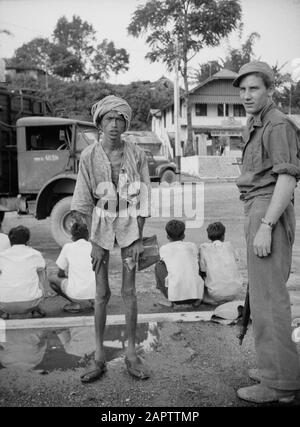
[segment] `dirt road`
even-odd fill
[[[172,323],[165,322],[158,325],[159,333],[157,344],[150,350],[142,354],[152,373],[151,379],[141,383],[129,377],[125,369],[123,354],[108,363],[108,371],[100,381],[89,385],[82,385],[79,380],[79,374],[83,371],[83,367],[63,370],[59,367],[48,372],[38,370],[0,369],[0,406],[51,406],[146,407],[156,406],[160,407],[253,406],[236,398],[235,392],[238,387],[253,384],[247,376],[247,369],[256,366],[251,327],[241,348],[238,344],[236,327],[203,322],[185,323],[178,322]],[[240,252],[241,260],[239,266],[246,283],[245,245],[243,235],[243,206],[238,200],[237,191],[233,183],[205,184],[205,211],[204,225],[199,229],[187,229],[186,240],[194,241],[197,245],[206,240],[206,227],[208,223],[218,220],[224,223],[227,231],[226,236]],[[32,234],[31,245],[42,252],[47,261],[48,270],[53,269],[55,260],[59,252],[59,248],[51,238],[48,220],[38,222],[32,218],[18,217],[14,214],[10,214],[5,217],[4,229],[8,230],[12,225],[23,224],[30,228]],[[158,313],[171,310],[157,306],[159,294],[155,287],[152,268],[137,274],[137,289],[139,313]],[[109,305],[108,314],[119,314],[124,312],[120,294],[120,271],[119,250],[115,249],[111,254],[110,267],[112,297]],[[292,272],[289,287],[292,295],[298,297],[300,289],[300,221],[298,222]],[[160,244],[164,244],[166,240],[164,226],[168,219],[151,218],[146,222],[145,235],[157,234]],[[49,316],[61,316],[62,298],[52,296],[46,303]],[[300,219],[300,190],[296,190],[296,216]],[[295,405],[300,405],[298,399]]]

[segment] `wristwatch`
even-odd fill
[[[261,223],[267,225],[272,229],[273,229],[275,224],[270,221],[268,221],[264,218],[261,218]]]

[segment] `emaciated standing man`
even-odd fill
[[[291,338],[291,313],[289,296],[286,286],[290,271],[295,230],[295,219],[293,203],[295,186],[300,177],[299,142],[296,130],[286,115],[279,111],[272,100],[274,88],[274,73],[267,63],[254,61],[243,65],[232,85],[239,87],[240,95],[246,111],[250,115],[247,123],[244,142],[242,174],[236,181],[241,194],[241,198],[245,203],[245,233],[246,237],[250,300],[250,304],[258,368],[249,370],[249,376],[260,384],[239,389],[237,393],[240,398],[254,403],[275,402],[291,402],[295,399],[296,390],[300,389],[300,373],[299,358],[296,347]]]
[[[135,345],[137,318],[137,302],[135,286],[136,269],[135,264],[139,256],[143,251],[142,238],[145,219],[148,215],[148,201],[147,197],[150,190],[150,183],[148,167],[146,157],[143,151],[133,143],[123,141],[121,137],[122,133],[129,128],[132,110],[126,101],[118,97],[110,95],[95,103],[92,108],[93,121],[98,129],[103,132],[101,140],[85,149],[81,155],[78,176],[71,207],[77,221],[84,220],[89,227],[92,246],[92,263],[96,278],[95,317],[96,346],[95,357],[95,367],[81,377],[82,382],[90,382],[99,379],[106,369],[104,348],[103,344],[106,319],[106,308],[111,294],[108,279],[109,252],[116,242],[120,247],[123,264],[122,287],[121,292],[125,306],[125,314],[128,336],[128,344],[125,360],[128,372],[139,379],[147,379],[149,375],[141,359],[137,356]]]

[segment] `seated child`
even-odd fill
[[[9,315],[24,314],[31,312],[32,317],[42,317],[45,315],[39,306],[43,298],[43,293],[42,284],[44,277],[45,265],[45,261],[40,252],[28,246],[30,236],[30,232],[28,228],[23,226],[17,226],[9,231],[8,235],[11,247],[1,252],[0,253],[0,314],[2,318],[7,319]]]
[[[56,262],[58,269],[58,273],[53,273],[48,276],[51,288],[58,294],[70,302],[63,307],[64,312],[77,313],[82,311],[88,306],[92,307],[95,296],[96,285],[95,282],[95,274],[92,269],[91,256],[91,252],[92,248],[91,244],[88,240],[89,236],[88,227],[84,224],[75,222],[71,228],[71,233],[73,242],[64,245]]]
[[[221,304],[233,300],[241,289],[242,285],[242,279],[237,266],[234,248],[230,242],[225,242],[225,226],[220,222],[216,222],[209,225],[207,229],[208,238],[212,243],[204,243],[200,245],[199,257],[200,259],[200,273],[204,279],[204,293],[203,302],[210,304]]]
[[[167,237],[170,242],[160,248],[160,256],[161,260],[156,263],[155,270],[157,287],[169,301],[174,304],[194,304],[195,307],[200,305],[203,295],[204,284],[202,279],[199,275],[198,258],[198,253],[196,245],[191,242],[184,242],[185,234],[185,225],[183,221],[173,219],[167,223],[165,229],[167,233]]]

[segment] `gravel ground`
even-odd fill
[[[58,406],[129,407],[236,407],[257,406],[238,400],[235,392],[240,387],[254,384],[247,376],[247,369],[256,366],[251,326],[241,348],[237,342],[237,326],[225,326],[211,322],[165,323],[159,325],[159,339],[152,351],[145,351],[143,356],[152,373],[151,378],[143,382],[132,379],[126,371],[123,358],[124,354],[108,363],[108,371],[101,380],[89,385],[82,385],[79,378],[83,368],[53,370],[49,373],[37,370],[29,371],[17,369],[0,369],[0,406],[47,406],[54,407]],[[243,235],[243,216],[242,205],[238,201],[237,191],[233,183],[206,184],[205,191],[205,219],[202,229],[188,229],[186,235],[186,240],[194,241],[197,245],[206,240],[206,225],[212,221],[221,220],[226,226],[227,232],[226,236],[240,252],[241,258],[239,267],[246,283],[245,245]],[[31,245],[42,251],[47,261],[48,270],[53,269],[59,249],[51,237],[49,229],[49,220],[38,221],[29,217],[19,217],[15,214],[10,214],[5,217],[4,230],[21,223],[30,227],[32,235]],[[171,310],[157,304],[160,294],[155,288],[153,268],[137,274],[137,289],[139,313],[167,312]],[[110,264],[112,297],[108,309],[108,314],[119,314],[124,312],[120,291],[121,280],[120,273],[119,250],[112,252]],[[299,296],[300,249],[299,228],[298,226],[294,251],[292,273],[289,289]],[[145,235],[157,234],[160,244],[166,243],[164,228],[167,218],[147,220]],[[48,297],[45,304],[49,317],[63,316],[61,309],[65,302],[59,297]],[[296,193],[296,214],[300,216],[299,189]],[[203,306],[201,310],[212,309],[208,306]],[[300,406],[299,400],[291,406]],[[240,297],[244,297],[245,285]],[[272,404],[265,406],[277,406]]]
[[[83,372],[83,368],[64,370],[59,369],[46,374],[42,371],[23,371],[12,369],[0,369],[0,406],[46,406],[55,407],[60,406],[133,407],[236,407],[257,406],[238,400],[235,392],[239,387],[254,384],[247,376],[247,369],[256,365],[251,328],[241,348],[236,337],[237,327],[199,322],[196,323],[163,323],[160,327],[160,337],[152,351],[144,351],[143,357],[151,371],[151,378],[145,381],[133,380],[127,373],[122,356],[109,362],[107,373],[97,382],[86,385],[80,384],[79,375]],[[300,406],[299,398],[294,404],[288,406]],[[264,406],[278,406],[273,403]]]

